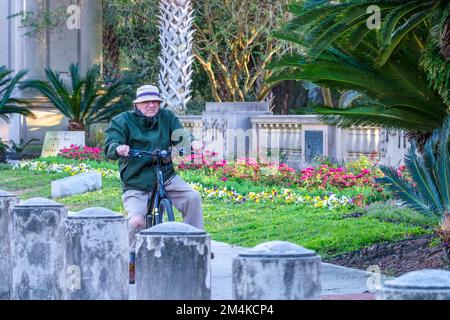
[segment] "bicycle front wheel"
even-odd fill
[[[159,215],[159,219],[158,223],[161,223],[165,221],[175,221],[172,204],[171,204],[170,200],[166,198],[167,199],[161,199],[161,200],[158,206]]]

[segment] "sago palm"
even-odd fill
[[[273,68],[283,69],[269,81],[294,80],[307,80],[319,85],[344,91],[357,91],[365,94],[365,99],[356,100],[347,108],[316,107],[317,112],[323,114],[322,121],[342,127],[348,127],[354,125],[367,125],[425,131],[429,132],[441,125],[448,112],[448,107],[437,92],[427,82],[425,72],[421,70],[419,66],[420,46],[412,38],[404,42],[384,65],[379,67],[375,66],[376,54],[371,44],[371,39],[362,39],[357,50],[350,51],[342,44],[337,43],[335,47],[327,46],[315,60],[309,60],[301,55],[294,55],[286,56],[272,64]],[[278,37],[297,42],[300,46],[305,46],[305,39],[298,35],[291,33],[277,33]]]
[[[380,24],[380,35],[378,42],[381,49],[376,60],[377,64],[382,65],[386,62],[404,38],[413,35],[424,24],[431,28],[439,28],[439,36],[442,40],[440,44],[442,53],[447,59],[450,48],[448,29],[450,25],[450,4],[448,0],[354,0],[340,1],[324,0],[320,1],[311,0],[292,4],[288,8],[295,17],[285,26],[284,30],[302,30],[308,32],[308,39],[311,43],[310,48],[310,55],[315,58],[329,45],[337,39],[345,39],[350,47],[356,48],[361,40],[372,30],[365,26],[371,14],[367,9],[371,6],[377,6],[380,10],[382,20]]]
[[[71,64],[70,69],[70,90],[66,85],[57,72],[46,68],[45,73],[48,81],[36,80],[30,80],[23,83],[22,88],[32,88],[37,90],[43,95],[48,98],[53,105],[63,114],[69,119],[69,131],[85,130],[85,126],[107,120],[116,114],[128,109],[128,102],[127,98],[130,92],[128,86],[123,81],[117,81],[106,87],[101,84],[99,66],[94,66],[89,69],[84,78],[80,74],[78,65]]]
[[[27,101],[19,98],[13,97],[13,95],[19,83],[25,75],[27,71],[21,71],[14,75],[12,70],[10,70],[4,66],[0,66],[0,119],[9,122],[11,114],[21,114],[21,115],[34,117],[33,113],[26,107],[28,105]],[[0,140],[0,162],[4,162],[6,159],[5,155],[7,148],[6,144]]]
[[[449,151],[450,118],[446,118],[441,128],[435,130],[426,143],[421,154],[417,153],[417,145],[413,141],[405,157],[405,166],[407,174],[399,174],[397,168],[381,165],[380,168],[384,175],[383,179],[378,177],[377,182],[384,184],[394,197],[400,199],[406,205],[424,214],[442,216],[450,210],[450,156]]]
[[[284,28],[285,32],[299,31],[305,35],[305,39],[308,44],[308,59],[315,59],[330,45],[334,45],[338,42],[342,42],[347,50],[355,50],[363,40],[376,31],[377,37],[372,43],[376,56],[374,60],[375,66],[382,66],[390,60],[392,56],[405,39],[412,38],[422,47],[422,65],[431,84],[440,94],[446,103],[450,105],[450,1],[446,0],[345,0],[341,1],[321,0],[322,1],[308,0],[290,4],[289,11],[295,16]],[[371,13],[367,12],[368,8],[375,5],[380,9],[381,18],[380,29],[372,32],[366,25]]]
[[[28,102],[25,100],[19,98],[13,97],[13,92],[17,89],[18,85],[27,72],[25,71],[21,71],[14,75],[12,70],[10,70],[4,66],[0,66],[0,118],[9,123],[9,116],[12,114],[20,114],[26,116],[33,116],[32,112],[27,108]]]
[[[401,200],[405,205],[422,213],[428,215],[437,216],[442,220],[436,232],[441,238],[448,256],[450,257],[450,153],[449,147],[450,123],[450,116],[444,122],[442,128],[436,129],[426,143],[421,154],[417,153],[417,145],[413,142],[405,158],[405,165],[407,174],[399,173],[396,168],[385,166],[380,166],[381,171],[385,174],[383,178],[378,178],[377,182],[381,183],[392,193],[394,197]]]

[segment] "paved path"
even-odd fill
[[[367,285],[367,281],[371,273],[360,270],[348,268],[326,263],[323,263],[321,276],[322,280],[322,295],[324,300],[353,300],[358,299],[365,300],[374,298],[373,293],[369,293]],[[236,256],[242,251],[248,249],[242,247],[234,246],[212,240],[212,250],[216,256],[212,261],[211,269],[212,275],[212,300],[232,300],[232,258]],[[130,285],[130,299],[136,299],[135,285]]]

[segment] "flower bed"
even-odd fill
[[[22,161],[13,167],[15,169],[27,169],[33,171],[40,171],[50,173],[67,173],[71,175],[88,172],[98,172],[102,174],[102,176],[117,176],[117,171],[109,169],[99,168],[94,168],[87,164],[83,163],[65,164],[51,163],[44,161]]]
[[[207,188],[198,183],[191,183],[191,186],[200,193],[202,197],[225,200],[229,202],[238,204],[246,202],[262,203],[271,202],[279,204],[303,204],[318,208],[327,208],[331,210],[342,207],[353,205],[352,199],[346,196],[339,197],[333,194],[326,196],[317,196],[301,195],[289,189],[285,189],[279,194],[277,190],[273,189],[269,191],[257,192],[250,192],[246,194],[241,194],[234,190],[226,187],[222,188]]]
[[[82,161],[87,160],[94,160],[99,161],[103,160],[102,151],[100,148],[96,147],[80,146],[72,145],[68,148],[61,149],[58,155],[66,159],[78,160]]]
[[[352,203],[359,206],[363,206],[374,201],[383,200],[389,198],[389,194],[374,180],[378,177],[382,177],[382,173],[377,166],[377,162],[362,156],[358,161],[349,162],[344,166],[322,164],[314,167],[310,167],[297,171],[283,163],[273,162],[258,162],[254,159],[240,159],[235,162],[228,162],[224,160],[215,160],[213,153],[205,156],[194,155],[183,159],[178,165],[178,169],[192,171],[218,181],[229,183],[234,182],[238,183],[249,182],[256,186],[273,187],[282,187],[300,189],[307,192],[317,193],[317,191],[323,191],[321,197],[333,195],[338,191],[353,193],[352,191],[358,189],[365,189],[364,193],[357,194],[352,196]]]
[[[304,204],[312,207],[333,209],[341,207],[358,206],[363,207],[373,202],[388,199],[390,195],[374,182],[374,178],[380,174],[373,163],[362,157],[360,161],[348,163],[345,167],[341,167],[329,165],[321,165],[296,171],[286,165],[273,162],[258,163],[253,159],[241,159],[235,162],[202,160],[200,164],[197,160],[190,162],[183,161],[178,164],[179,172],[185,180],[189,182],[205,197],[225,200],[237,204],[245,202],[270,202],[286,204]],[[55,158],[46,158],[39,161],[22,161],[14,168],[53,173],[66,173],[72,175],[80,173],[96,171],[105,176],[118,178],[117,164],[111,162],[74,159],[59,156]]]
[[[314,167],[309,167],[299,171],[290,168],[287,164],[275,162],[258,162],[254,159],[250,158],[246,159],[239,159],[235,162],[228,162],[225,160],[216,161],[213,157],[202,157],[197,155],[193,155],[183,159],[178,165],[179,170],[200,170],[221,180],[226,181],[231,179],[236,180],[249,180],[254,182],[267,184],[306,187],[312,189],[319,188],[324,189],[331,186],[341,188],[347,188],[357,186],[371,186],[375,188],[381,187],[373,180],[382,175],[375,161],[370,161],[365,157],[361,157],[360,160],[350,163],[346,166],[330,166],[325,164]]]

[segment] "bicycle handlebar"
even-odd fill
[[[144,155],[150,156],[154,158],[166,158],[171,157],[172,153],[172,150],[164,150],[156,149],[152,152],[142,150],[134,149],[130,149],[128,158],[129,157],[140,157]],[[179,155],[179,156],[183,156],[186,149],[182,148],[178,151]]]

